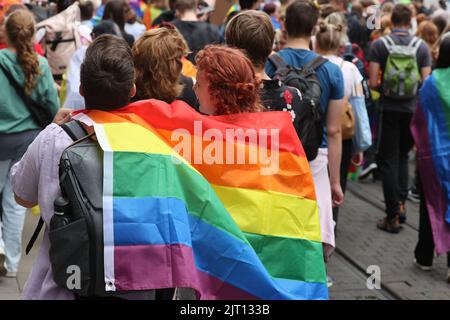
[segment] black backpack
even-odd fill
[[[319,80],[316,74],[316,69],[328,60],[320,56],[310,61],[301,68],[296,68],[289,65],[277,54],[273,54],[269,58],[276,68],[273,78],[281,81],[286,85],[299,89],[302,95],[302,106],[298,115],[300,128],[295,128],[299,137],[308,160],[311,161],[315,159],[318,153],[318,150],[322,142],[323,134],[323,127],[324,123],[323,114],[320,104],[321,89]]]
[[[104,270],[103,213],[102,193],[103,179],[103,152],[98,143],[92,140],[77,121],[71,121],[61,126],[72,139],[74,143],[65,149],[60,157],[59,170],[60,187],[62,191],[62,197],[56,199],[54,204],[55,212],[50,222],[49,234],[50,246],[49,255],[52,268],[53,278],[56,284],[70,290],[78,297],[107,297],[114,294],[105,291]],[[41,219],[26,249],[27,254],[31,249],[43,225],[43,221]],[[74,266],[78,269],[80,278],[79,282],[80,286],[74,286],[71,277],[75,270]]]

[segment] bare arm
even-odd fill
[[[341,121],[341,117],[343,109],[343,99],[338,100],[330,100],[327,113],[327,121],[328,153],[328,162],[330,177],[330,182],[333,200],[333,206],[337,206],[341,204],[343,200],[342,190],[340,186],[340,170],[342,147]]]
[[[378,85],[378,77],[380,68],[380,64],[376,62],[372,62],[372,60],[369,65],[369,72],[370,76],[369,81],[369,87],[372,89],[377,89]]]
[[[421,69],[421,75],[422,81],[426,79],[431,73],[431,67],[424,67],[422,68]]]

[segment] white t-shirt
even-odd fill
[[[331,62],[339,66],[343,74],[344,82],[344,95],[348,97],[352,96],[352,87],[361,84],[363,78],[357,67],[353,63],[346,61],[339,57],[334,55],[327,56],[323,56]]]

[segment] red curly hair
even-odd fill
[[[256,77],[252,63],[240,50],[223,46],[215,45],[211,45],[198,52],[196,59],[198,70],[203,72],[209,82],[209,92],[215,103],[216,115],[224,115],[247,112],[259,112],[264,110],[259,99],[259,88],[260,82]]]

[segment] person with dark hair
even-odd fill
[[[17,200],[21,205],[29,208],[39,204],[46,229],[38,256],[22,292],[22,299],[49,299],[53,300],[74,299],[74,294],[66,288],[57,285],[54,280],[49,255],[49,225],[54,212],[54,202],[61,194],[59,182],[58,166],[62,153],[73,141],[60,125],[51,124],[42,131],[29,147],[22,159],[13,167],[11,175],[14,193]],[[135,75],[131,50],[128,44],[120,37],[109,35],[103,35],[96,38],[87,50],[85,58],[81,67],[80,76],[81,81],[80,92],[85,98],[87,109],[110,111],[126,106],[136,91],[134,83]],[[143,291],[126,295],[117,294],[123,298],[152,299],[152,292]],[[83,126],[89,134],[93,132],[93,128],[83,123]]]
[[[92,2],[93,1],[88,0],[87,1],[83,1],[79,4],[81,20],[81,25],[85,25],[86,26],[92,30],[93,26],[92,20],[94,13],[94,6]]]
[[[341,117],[343,109],[344,87],[343,75],[338,66],[330,61],[326,61],[316,69],[316,74],[320,84],[321,93],[320,100],[320,107],[323,112],[323,139],[316,158],[310,164],[315,185],[320,218],[323,241],[326,245],[324,252],[326,260],[330,256],[335,245],[334,226],[332,211],[332,207],[341,205],[343,201],[343,194],[340,182],[340,169],[342,144],[341,131]],[[298,0],[291,3],[286,10],[285,25],[287,36],[287,41],[284,49],[277,53],[288,65],[299,69],[321,56],[310,50],[311,35],[319,17],[319,9],[311,2]],[[275,66],[269,61],[265,68],[269,78],[275,74]]]
[[[446,15],[442,14],[438,15],[435,15],[431,20],[436,26],[438,29],[439,35],[441,35],[447,27],[448,25],[448,21]]]
[[[380,38],[372,43],[368,59],[370,63],[369,68],[370,74],[369,85],[374,89],[382,88],[380,100],[380,124],[377,160],[379,172],[381,176],[386,209],[386,217],[378,222],[378,228],[391,233],[398,233],[406,219],[406,211],[405,204],[408,194],[408,155],[413,145],[413,141],[410,130],[410,122],[417,103],[417,97],[414,91],[402,97],[403,91],[395,90],[397,81],[382,81],[380,87],[378,82],[380,69],[383,73],[383,80],[392,75],[392,70],[387,74],[385,69],[393,63],[388,64],[388,59],[393,46],[402,46],[414,49],[417,72],[415,76],[417,85],[431,73],[431,55],[426,43],[417,38],[410,35],[408,31],[411,25],[412,13],[408,6],[399,3],[394,7],[391,17],[393,29],[390,35]],[[407,81],[413,81],[413,77],[409,77]],[[395,96],[397,91],[399,96]]]
[[[125,31],[126,15],[127,10],[129,10],[128,4],[123,0],[110,0],[106,3],[105,7],[102,20],[110,20],[117,24],[121,32],[122,37],[126,40],[130,47],[132,47],[134,42],[134,37],[130,34]]]
[[[85,109],[85,103],[84,98],[79,94],[80,80],[80,71],[81,65],[86,55],[87,45],[78,49],[72,56],[69,63],[66,74],[66,95],[63,104],[64,108],[68,108],[74,110]],[[91,35],[92,40],[93,40],[103,34],[109,34],[121,37],[121,33],[119,27],[113,22],[109,20],[105,20],[96,25],[93,29]]]
[[[80,94],[85,98],[86,109],[109,110],[113,110],[125,106],[130,103],[130,98],[135,95],[136,91],[134,83],[135,75],[133,62],[128,60],[132,57],[131,50],[116,50],[115,45],[122,45],[117,36],[109,35],[100,35],[87,50],[85,58],[81,66],[80,73]]]
[[[128,9],[126,13],[126,18],[125,31],[133,36],[135,41],[141,37],[145,32],[146,30],[146,26],[137,19],[137,15],[135,11],[130,7],[128,7]]]
[[[5,33],[7,38],[8,48],[0,51],[0,86],[1,90],[0,109],[0,182],[1,205],[3,209],[3,218],[0,224],[0,276],[15,277],[18,270],[22,246],[21,247],[22,231],[26,210],[16,203],[12,189],[9,174],[11,168],[22,156],[41,129],[40,124],[35,120],[31,111],[30,101],[40,105],[56,116],[59,106],[59,100],[50,69],[46,60],[37,55],[33,47],[33,40],[35,33],[35,23],[33,15],[26,9],[19,9],[7,16],[5,23]]]
[[[195,56],[197,52],[209,44],[216,44],[220,43],[221,38],[218,27],[203,21],[199,21],[196,10],[197,10],[197,0],[176,0],[174,7],[176,11],[177,19],[171,22],[179,31],[183,36],[188,45],[189,49],[192,52],[186,57],[193,63],[195,63]]]
[[[280,17],[279,9],[275,3],[269,3],[264,6],[263,10],[266,14],[270,16],[271,21],[275,30],[281,30]]]
[[[448,87],[450,76],[450,33],[447,33],[440,41],[438,58],[434,69],[430,77],[425,80],[419,94],[419,104],[415,112],[412,122],[412,130],[417,150],[417,165],[419,176],[420,209],[418,242],[414,252],[414,262],[417,267],[424,271],[432,270],[435,248],[438,255],[447,252],[447,274],[446,281],[450,284],[450,248],[449,244],[450,232],[448,221],[450,197],[450,193],[446,186],[450,185],[450,172],[447,164],[450,157],[450,152],[444,146],[450,142],[438,132],[447,131],[448,123],[446,128],[442,127],[442,114],[450,114],[450,101],[448,93]],[[440,136],[439,140],[434,138],[433,132]]]
[[[57,13],[59,13],[63,11],[73,4],[76,1],[74,0],[58,0],[56,1]]]
[[[170,22],[176,19],[176,15],[175,6],[176,0],[169,0],[169,10],[164,11],[157,17],[152,21],[151,26],[151,27],[155,27],[160,25],[164,22]]]
[[[239,0],[239,4],[240,8],[241,11],[248,10],[256,10],[259,8],[260,0]]]

